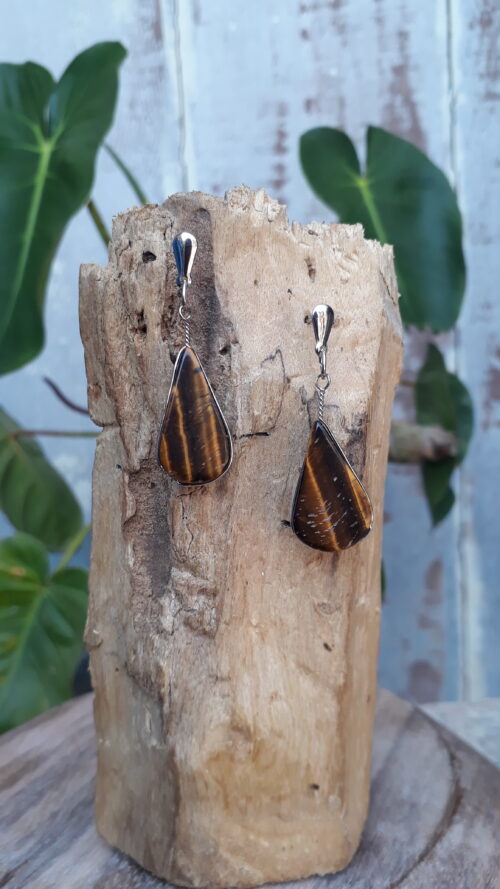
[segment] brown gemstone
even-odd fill
[[[159,436],[158,455],[160,465],[170,476],[182,485],[201,485],[215,480],[228,469],[232,456],[232,445],[229,430],[196,352],[188,346],[181,348],[176,360],[171,387]]]
[[[292,527],[296,535],[306,544],[314,548],[331,552],[349,548],[361,540],[369,533],[372,523],[372,507],[366,491],[327,426],[321,421],[316,421],[310,435],[306,457],[296,491],[292,511]]]

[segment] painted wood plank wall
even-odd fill
[[[500,695],[500,534],[497,517],[500,476],[500,304],[499,299],[500,257],[500,5],[494,0],[451,0],[450,10],[452,81],[453,151],[457,185],[465,221],[465,242],[468,271],[468,291],[457,339],[457,361],[460,373],[467,381],[474,395],[476,426],[469,456],[461,471],[458,518],[459,528],[459,592],[463,614],[463,695],[470,699]]]
[[[76,52],[99,39],[121,39],[130,52],[123,72],[119,108],[110,141],[125,156],[153,201],[174,191],[195,188],[219,194],[241,182],[264,188],[288,205],[290,218],[302,220],[333,218],[309,192],[298,163],[297,142],[301,131],[321,123],[343,127],[362,151],[366,124],[375,123],[416,142],[455,180],[465,215],[469,284],[465,310],[458,334],[442,340],[450,367],[457,366],[473,390],[479,419],[472,451],[460,474],[457,509],[436,531],[432,531],[416,468],[391,467],[388,477],[384,550],[388,583],[381,647],[380,678],[386,687],[419,701],[500,694],[500,659],[495,638],[500,628],[498,535],[495,522],[500,445],[500,313],[494,291],[499,277],[500,180],[499,133],[500,66],[499,53],[500,11],[492,0],[258,0],[250,6],[245,0],[97,0],[68,4],[62,0],[32,0],[27,11],[4,11],[0,36],[0,58],[10,61],[37,60],[58,73]],[[59,381],[74,401],[85,401],[83,364],[77,326],[77,268],[80,261],[104,261],[104,250],[83,211],[68,230],[54,267],[49,290],[47,350],[36,362],[0,383],[2,402],[25,425],[82,428],[82,421],[55,401],[40,379],[46,374]],[[89,509],[92,447],[86,442],[47,440],[45,447]],[[98,168],[94,196],[107,219],[135,201],[109,159],[102,156]],[[425,351],[425,337],[410,336],[404,378],[410,383]],[[397,414],[411,417],[411,390],[405,386],[398,397]],[[484,483],[485,466],[492,479]]]

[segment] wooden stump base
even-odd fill
[[[401,366],[402,334],[391,248],[365,239],[360,226],[288,223],[285,209],[266,195],[241,186],[223,199],[197,193],[174,195],[162,206],[130,210],[115,219],[108,266],[81,267],[81,316],[91,415],[104,429],[98,441],[93,481],[93,536],[87,641],[96,696],[95,713],[98,743],[96,818],[100,835],[151,871],[184,887],[245,887],[344,868],[356,851],[367,812],[380,612],[380,547],[383,519],[383,496],[393,395]],[[319,370],[311,324],[311,310],[319,303],[332,303],[337,320],[328,344],[332,383],[325,398],[325,418],[370,494],[374,510],[373,531],[359,545],[341,553],[320,552],[301,543],[289,527],[293,496],[318,408],[314,384]],[[176,355],[184,340],[171,239],[184,230],[193,233],[199,244],[186,301],[192,314],[191,338],[226,418],[234,445],[233,464],[224,477],[206,486],[185,488],[170,480],[157,464],[157,440]]]
[[[380,693],[375,726],[371,805],[360,848],[347,870],[337,874],[283,885],[283,889],[488,889],[500,888],[500,771],[466,744],[414,708],[386,692]],[[0,739],[0,885],[5,889],[166,889],[170,885],[148,874],[125,856],[107,846],[96,834],[93,814],[95,765],[95,741],[90,695],[54,710]]]

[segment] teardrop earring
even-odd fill
[[[197,354],[190,344],[190,325],[191,313],[186,304],[187,287],[191,284],[191,272],[197,248],[196,237],[184,231],[173,240],[173,250],[178,271],[177,284],[180,288],[180,302],[179,313],[185,324],[185,344],[178,353],[159,435],[158,456],[160,465],[168,475],[182,485],[203,485],[218,479],[229,469],[232,459],[232,439],[225,419]]]
[[[331,383],[326,368],[327,344],[334,320],[334,313],[330,306],[320,305],[314,309],[312,318],[320,369],[316,384],[318,396],[318,418],[311,431],[306,456],[294,497],[291,525],[294,532],[301,541],[313,548],[329,552],[347,549],[363,539],[371,529],[373,518],[371,502],[364,487],[323,419],[325,393]]]

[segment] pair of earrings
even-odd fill
[[[187,287],[191,284],[191,271],[197,247],[194,235],[183,232],[173,240],[173,249],[178,271],[177,284],[180,288],[180,302],[179,313],[185,324],[185,343],[177,355],[158,443],[158,461],[168,475],[182,485],[203,485],[222,477],[231,465],[233,452],[231,433],[198,356],[190,344],[190,311],[186,304]],[[312,319],[320,370],[316,383],[318,398],[318,417],[311,431],[305,459],[293,501],[291,527],[300,540],[313,548],[329,552],[347,549],[361,540],[369,533],[373,520],[371,504],[367,492],[323,419],[325,393],[331,383],[326,364],[328,339],[334,322],[334,313],[330,306],[320,305],[313,310]]]

